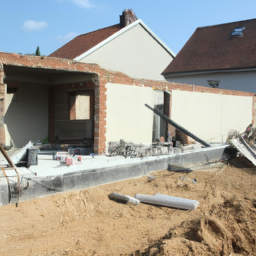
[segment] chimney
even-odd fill
[[[137,17],[135,14],[132,9],[125,9],[122,13],[122,15],[120,15],[120,27],[124,27],[127,26],[133,22],[139,19]]]

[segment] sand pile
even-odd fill
[[[206,217],[196,218],[189,221],[185,221],[176,227],[171,229],[166,235],[148,248],[142,255],[226,255],[256,255],[256,209],[255,200],[248,199],[240,200],[237,197],[230,194],[225,194],[221,203],[212,205],[209,210],[211,211],[205,213]]]
[[[0,207],[0,220],[1,240],[0,255],[75,255],[214,255],[256,255],[256,168],[252,168],[243,162],[237,160],[216,176],[216,171],[211,172],[199,171],[188,173],[176,173],[165,171],[155,172],[156,179],[150,182],[144,177],[83,190],[59,194],[48,197],[20,203],[18,208],[13,205]],[[125,205],[109,200],[107,195],[113,192],[133,196],[137,193],[153,195],[159,193],[200,201],[199,207],[193,211],[188,211],[142,204],[137,206]],[[196,179],[197,183],[193,183],[192,179]]]

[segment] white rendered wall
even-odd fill
[[[112,70],[119,71],[124,73],[131,77],[155,80],[165,80],[161,74],[165,68],[169,65],[173,58],[139,23],[138,25],[132,28],[81,60],[81,62],[90,63],[98,63],[102,68]]]
[[[210,87],[208,84],[207,80],[216,80],[220,81],[219,86],[220,89],[236,90],[241,91],[245,91],[249,92],[256,93],[256,71],[253,71],[249,72],[240,72],[218,73],[208,74],[194,75],[178,77],[170,77],[165,79],[170,82],[174,82],[186,84],[192,84],[201,86]]]
[[[151,144],[152,142],[153,114],[153,112],[146,107],[145,108],[145,103],[153,107],[154,99],[154,94],[152,88],[127,85],[107,83],[106,88],[107,86],[106,117],[106,147],[108,146],[108,142],[119,142],[121,138],[127,142]]]
[[[225,142],[230,129],[234,129],[242,133],[248,125],[252,122],[252,97],[236,96],[216,94],[193,92],[189,92],[173,90],[172,93],[172,97],[171,118],[176,122],[200,138],[208,142]]]
[[[11,139],[16,147],[21,147],[27,144],[30,140],[34,142],[45,139],[48,135],[48,85],[28,84],[22,84],[18,89],[14,98],[12,94],[7,94],[7,109],[4,121],[5,121],[6,129],[8,132],[9,142]]]

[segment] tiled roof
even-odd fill
[[[54,57],[70,59],[74,59],[98,44],[123,28],[120,27],[120,23],[112,26],[101,29],[85,34],[78,36],[57,50],[48,56],[50,57]]]
[[[194,33],[181,50],[176,57],[163,72],[164,75],[187,72],[208,71],[218,70],[239,69],[252,68],[256,67],[256,19],[248,20],[212,26],[197,28]],[[242,37],[230,37],[233,30],[239,27],[245,27]]]

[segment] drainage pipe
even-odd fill
[[[164,120],[180,131],[184,133],[190,137],[197,141],[206,147],[210,147],[212,146],[208,143],[199,138],[193,134],[191,133],[183,127],[178,124],[159,111],[150,107],[148,104],[145,104],[145,106],[161,117]]]
[[[137,206],[140,202],[139,200],[133,197],[125,195],[114,193],[112,193],[108,195],[109,199],[126,204],[135,205]]]
[[[126,195],[126,198],[127,196],[129,200],[128,200],[127,204],[131,205],[135,205],[135,206],[139,205],[140,201],[137,199],[133,197]]]
[[[152,196],[140,194],[136,194],[135,196],[136,200],[137,198],[140,202],[145,203],[160,206],[164,206],[166,207],[182,209],[189,210],[193,210],[199,205],[193,201],[175,200],[170,200],[167,195],[167,197],[163,196]]]
[[[199,204],[199,202],[197,200],[193,200],[182,198],[170,196],[158,193],[153,196],[157,197],[161,197],[167,199],[171,201],[178,202],[183,202],[192,203],[196,206],[200,205]]]

